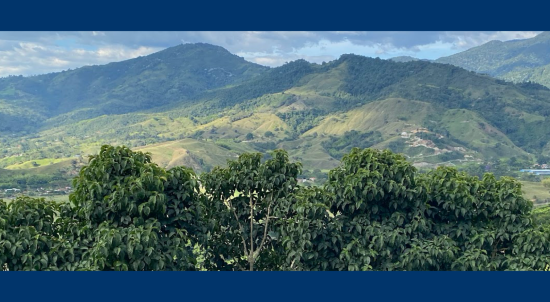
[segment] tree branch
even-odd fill
[[[245,240],[244,235],[244,229],[241,224],[237,215],[235,208],[233,207],[230,199],[227,200],[227,201],[235,217],[241,231],[241,237],[244,250],[245,254],[247,255],[249,254],[247,249]]]
[[[255,254],[253,243],[253,207],[254,209],[252,193],[250,193],[250,241],[251,246],[250,249],[249,257],[250,271],[253,271],[254,259],[255,261],[254,252]]]
[[[272,192],[270,197],[270,201],[268,205],[268,208],[266,220],[264,228],[264,232],[263,236],[259,249],[257,250],[258,254],[260,253],[263,247],[267,237],[267,231],[269,222],[271,206],[273,202],[273,192]]]

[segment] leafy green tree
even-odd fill
[[[254,139],[254,135],[251,133],[247,133],[245,137],[246,140],[250,140]]]
[[[354,149],[342,159],[342,165],[329,173],[329,179],[324,188],[319,188],[306,194],[301,205],[302,221],[307,221],[316,227],[299,227],[295,233],[287,232],[288,259],[297,269],[312,270],[505,270],[543,269],[549,261],[550,235],[546,229],[531,224],[531,203],[523,198],[519,182],[505,176],[498,181],[492,174],[487,174],[481,179],[457,171],[453,168],[439,168],[427,174],[417,174],[415,169],[402,156],[386,151]],[[329,214],[319,213],[323,206],[328,206]],[[314,201],[323,201],[320,206]]]
[[[205,208],[209,210],[205,222],[209,235],[203,243],[208,253],[207,268],[215,270],[267,270],[280,269],[284,259],[278,239],[280,226],[289,211],[294,199],[294,194],[298,187],[296,179],[297,175],[301,173],[301,165],[297,163],[290,163],[287,152],[280,150],[276,150],[270,153],[271,158],[263,163],[261,153],[244,154],[234,161],[229,161],[226,168],[215,167],[210,173],[206,173],[201,176],[201,181],[204,186],[207,197]]]
[[[344,157],[340,166],[330,171],[324,187],[298,187],[296,177],[302,173],[300,163],[291,163],[285,150],[275,150],[265,159],[260,153],[246,154],[197,178],[191,169],[181,167],[165,170],[152,163],[150,154],[132,151],[125,147],[103,146],[99,154],[92,156],[74,180],[75,192],[70,196],[71,204],[63,204],[22,196],[9,203],[0,200],[0,260],[3,270],[194,270],[198,268],[212,270],[544,270],[550,263],[550,227],[547,208],[532,209],[532,204],[523,197],[520,183],[509,177],[496,178],[492,173],[478,178],[445,166],[426,173],[419,173],[403,156],[389,151],[354,148]]]
[[[281,225],[281,242],[286,260],[282,268],[286,270],[328,270],[334,259],[338,258],[337,254],[327,248],[335,242],[331,242],[334,232],[329,229],[331,217],[328,204],[330,199],[325,190],[319,187],[301,187],[296,196],[296,200],[292,205],[286,218]]]
[[[532,228],[530,217],[532,205],[529,201],[523,198],[520,183],[511,178],[503,177],[498,181],[492,174],[487,174],[480,180],[476,177],[471,177],[452,168],[440,168],[426,175],[422,182],[427,194],[428,209],[426,213],[433,223],[432,232],[435,236],[447,236],[456,247],[456,252],[450,269],[467,270],[504,270],[509,268],[509,260],[517,258],[517,254],[514,254],[513,247],[517,243],[516,238]]]
[[[195,262],[190,245],[192,240],[196,241],[198,234],[197,227],[200,215],[199,194],[199,186],[194,174],[190,169],[180,167],[167,171],[152,163],[150,154],[132,151],[126,147],[103,146],[99,154],[91,157],[88,165],[82,168],[79,175],[73,182],[75,192],[70,195],[70,200],[78,210],[79,217],[88,222],[94,230],[94,240],[87,255],[94,267],[100,270],[185,270],[194,268]]]
[[[8,204],[0,200],[0,263],[5,264],[6,268],[13,271],[22,270],[72,270],[83,269],[86,263],[81,260],[85,248],[80,244],[86,241],[86,235],[80,233],[76,241],[68,230],[78,230],[69,226],[68,221],[64,216],[69,208],[65,205],[40,199],[23,196],[16,199]]]
[[[335,215],[328,228],[333,230],[330,249],[335,256],[330,263],[329,269],[341,270],[394,269],[397,257],[405,251],[413,233],[422,233],[427,231],[428,226],[421,214],[424,208],[420,196],[421,191],[416,188],[415,168],[410,165],[403,156],[387,151],[368,149],[361,150],[354,147],[350,153],[344,156],[341,166],[329,172],[329,179],[325,189],[333,195],[329,210]]]

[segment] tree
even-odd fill
[[[342,159],[342,165],[330,171],[328,183],[318,192],[309,191],[310,201],[302,204],[302,221],[307,221],[316,227],[308,228],[302,227],[297,234],[288,238],[290,248],[287,252],[295,267],[306,270],[507,270],[543,269],[550,260],[550,234],[545,227],[531,224],[531,203],[523,198],[519,182],[505,176],[498,180],[491,174],[486,174],[481,180],[451,168],[442,167],[426,174],[417,174],[415,169],[402,156],[386,151],[354,149]],[[327,215],[317,212],[323,206],[315,206],[314,200],[324,201],[330,210]]]
[[[267,139],[268,138],[274,137],[274,136],[273,132],[269,131],[266,131],[264,135]]]
[[[85,230],[75,228],[76,224],[71,224],[66,216],[71,207],[53,202],[49,202],[42,198],[38,199],[22,196],[7,204],[0,199],[0,263],[4,264],[6,268],[13,271],[22,270],[72,270],[83,269],[86,264],[82,257],[85,248],[82,244],[88,237]],[[83,231],[76,239],[71,233]]]
[[[354,149],[343,157],[341,166],[329,172],[329,177],[325,190],[332,195],[330,209],[334,216],[328,225],[332,233],[328,249],[332,258],[327,269],[340,270],[392,270],[397,268],[398,258],[406,249],[413,233],[421,233],[426,231],[426,224],[422,215],[424,207],[419,196],[421,192],[417,189],[415,175],[416,169],[409,164],[403,156],[391,152],[372,149]]]
[[[103,146],[99,154],[92,156],[73,183],[75,190],[70,196],[71,204],[63,204],[22,196],[9,203],[0,200],[0,264],[4,270],[237,270],[543,270],[550,264],[550,227],[547,207],[532,211],[532,203],[523,197],[520,183],[509,177],[496,178],[493,174],[484,174],[481,179],[448,167],[441,167],[426,173],[419,173],[403,156],[387,150],[354,149],[342,159],[341,165],[330,171],[324,187],[298,187],[296,178],[301,172],[301,164],[290,162],[286,151],[278,150],[263,158],[260,153],[244,154],[224,167],[217,167],[197,178],[191,169],[180,167],[166,170],[151,162],[150,154],[132,151],[125,147]]]
[[[79,218],[86,221],[94,231],[94,240],[89,248],[88,256],[94,268],[101,270],[186,270],[194,268],[195,262],[191,251],[193,246],[188,246],[192,239],[195,243],[199,235],[197,230],[200,213],[198,182],[193,172],[187,168],[179,167],[166,171],[151,162],[150,154],[132,151],[126,147],[103,146],[99,154],[90,157],[89,164],[81,169],[79,176],[72,181],[76,191],[69,196],[71,201],[79,210]]]
[[[254,137],[255,136],[251,133],[247,133],[245,137],[246,140],[252,140]]]
[[[550,188],[550,178],[546,178],[541,181],[541,182],[545,188]]]
[[[229,161],[226,168],[215,167],[210,173],[206,173],[201,176],[201,182],[204,186],[207,197],[205,208],[209,211],[206,224],[210,235],[203,243],[208,253],[207,268],[217,270],[269,270],[278,269],[284,260],[277,242],[280,225],[289,211],[293,201],[294,192],[298,189],[296,178],[301,172],[301,165],[297,163],[290,163],[287,152],[280,150],[276,150],[270,153],[271,158],[263,163],[261,153],[243,154],[235,161]]]

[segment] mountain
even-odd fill
[[[455,65],[466,69],[480,73],[484,73],[504,80],[516,82],[525,82],[529,81],[541,84],[550,87],[550,32],[544,32],[532,38],[528,39],[505,41],[492,41],[487,43],[450,56],[437,59],[435,62]]]
[[[238,84],[266,71],[269,68],[246,61],[242,58],[230,53],[222,47],[201,43],[197,44],[183,44],[146,56],[100,66],[89,66],[72,70],[30,77],[9,77],[0,79],[0,130],[20,131],[24,130],[31,132],[42,126],[45,121],[58,116],[58,124],[91,118],[105,114],[119,114],[138,111],[176,102],[184,102],[204,91],[215,89],[224,86]]]
[[[404,155],[418,166],[435,166],[443,163],[461,165],[501,159],[529,163],[550,152],[550,89],[534,83],[510,83],[450,65],[422,61],[396,62],[353,55],[342,55],[339,59],[323,64],[315,64],[297,60],[276,68],[269,68],[246,62],[219,47],[203,44],[186,44],[144,57],[108,65],[87,67],[65,72],[26,78],[4,78],[2,91],[11,91],[8,97],[2,96],[1,114],[29,120],[19,130],[6,123],[0,137],[0,168],[25,171],[74,160],[97,152],[102,144],[122,144],[153,154],[153,160],[165,167],[184,165],[192,167],[197,171],[207,170],[245,152],[264,152],[277,148],[287,149],[292,159],[301,161],[311,177],[336,166],[343,155],[353,147],[389,148]],[[120,69],[115,81],[105,79]],[[27,86],[18,83],[36,83],[37,90]],[[13,108],[28,113],[19,115]]]
[[[397,62],[403,62],[420,61],[430,61],[432,60],[423,59],[419,59],[414,57],[408,56],[399,56],[395,57],[389,59],[392,61]]]

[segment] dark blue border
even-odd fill
[[[547,15],[548,10],[541,4],[523,2],[449,1],[330,1],[284,1],[183,1],[125,2],[119,1],[61,2],[40,1],[35,3],[10,1],[2,3],[0,30],[386,30],[548,30],[550,26]],[[501,301],[545,301],[550,297],[546,290],[550,280],[550,273],[538,272],[461,273],[457,272],[390,272],[340,273],[328,272],[308,273],[286,272],[255,273],[185,272],[120,273],[108,272],[78,272],[72,273],[50,272],[0,272],[0,301],[22,300],[27,301],[47,300],[130,301],[189,301],[193,299],[225,301],[314,301],[319,300],[342,301],[350,300],[371,301],[464,301],[468,300]]]
[[[548,22],[547,4],[526,1],[516,2],[466,0],[462,1],[375,1],[352,1],[348,0],[332,1],[298,1],[294,0],[260,1],[114,1],[97,0],[99,1],[38,1],[34,2],[6,1],[2,3],[0,22],[0,30],[212,30],[406,30],[548,30],[550,26]]]
[[[513,301],[548,300],[547,286],[550,280],[550,273],[542,272],[319,272],[158,272],[11,272],[0,274],[0,295],[2,301],[21,300],[28,301],[57,300],[76,301],[80,300],[95,301],[190,301],[194,299],[206,300],[259,302],[264,301],[345,301],[349,299],[356,301]]]

